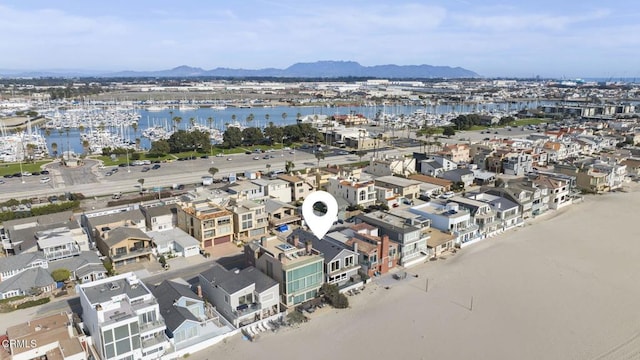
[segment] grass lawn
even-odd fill
[[[20,163],[2,163],[0,166],[0,177],[8,174],[14,174],[20,172]],[[48,163],[52,162],[52,160],[45,161],[41,161],[34,163],[22,163],[22,172],[34,172],[38,171],[38,172],[42,170],[41,166]]]
[[[552,121],[550,119],[534,118],[527,118],[525,119],[519,119],[514,122],[514,125],[517,126],[538,125],[542,123],[548,123]]]

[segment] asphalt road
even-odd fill
[[[313,153],[299,149],[294,151],[286,150],[267,153],[274,156],[267,159],[263,158],[268,154],[236,154],[219,157],[162,163],[160,169],[142,172],[142,166],[118,167],[118,172],[111,176],[106,176],[107,171],[114,167],[98,169],[98,163],[90,160],[81,168],[67,169],[56,163],[47,165],[52,182],[41,184],[40,177],[33,176],[29,177],[4,179],[5,183],[0,185],[0,202],[12,198],[21,199],[39,196],[60,195],[66,192],[77,192],[89,197],[105,196],[118,192],[127,193],[137,191],[138,179],[144,179],[144,187],[151,189],[155,187],[169,187],[175,184],[193,184],[201,182],[202,176],[208,175],[208,168],[213,167],[220,169],[215,178],[221,178],[229,174],[247,171],[267,171],[267,163],[271,170],[284,169],[286,161],[292,161],[297,169],[316,166],[317,162]],[[511,131],[501,128],[487,134],[480,131],[461,131],[449,139],[445,138],[438,139],[443,143],[455,143],[461,140],[474,142],[489,138],[524,137],[535,132],[514,127]],[[350,154],[340,156],[341,149],[331,149],[325,159],[319,162],[321,167],[330,164],[346,164],[359,161],[360,157]],[[415,151],[421,151],[421,146],[417,146],[380,150],[380,154],[394,155],[409,154]],[[362,160],[369,160],[373,154],[371,150]],[[413,139],[416,134],[410,134]]]

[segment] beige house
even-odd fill
[[[124,265],[144,261],[149,261],[153,252],[152,245],[152,239],[146,235],[143,231],[137,228],[129,227],[120,227],[113,229],[101,229],[96,244],[101,253],[109,258],[115,268]]]
[[[231,209],[233,213],[234,232],[237,240],[245,242],[259,238],[266,233],[268,224],[267,215],[264,204],[249,200],[238,201]]]
[[[178,211],[178,227],[193,237],[200,241],[200,247],[205,250],[210,249],[220,244],[230,242],[234,233],[234,224],[233,213],[218,205],[208,200],[201,200],[187,203],[181,206]]]
[[[420,183],[419,181],[393,176],[384,176],[375,179],[375,185],[378,186],[387,188],[392,189],[397,196],[406,198],[410,200],[417,199],[420,194]]]
[[[285,181],[289,183],[289,186],[291,190],[291,197],[292,201],[300,200],[306,198],[311,192],[315,190],[314,185],[310,183],[305,179],[299,176],[286,174],[279,174],[278,178]]]

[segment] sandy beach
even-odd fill
[[[454,255],[409,269],[410,273],[419,275],[402,280],[382,279],[391,289],[386,289],[381,285],[369,284],[363,294],[349,297],[351,308],[345,310],[323,309],[311,315],[311,321],[299,327],[264,335],[254,344],[237,336],[207,350],[190,356],[195,359],[246,359],[262,357],[285,359],[533,359],[640,359],[640,311],[637,306],[640,295],[640,229],[637,215],[640,211],[640,194],[637,184],[627,192],[587,197],[583,202],[534,220],[534,223],[463,249]]]

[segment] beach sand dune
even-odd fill
[[[255,344],[236,337],[191,357],[198,359],[210,358],[243,359],[262,357],[284,359],[503,359],[640,359],[640,226],[640,191],[590,197],[557,213],[535,219],[534,223],[468,247],[443,259],[408,269],[412,275],[403,280],[387,280],[391,285],[389,289],[371,283],[361,295],[349,297],[352,307],[346,310],[325,309],[312,315],[311,321],[297,328],[263,336]]]

